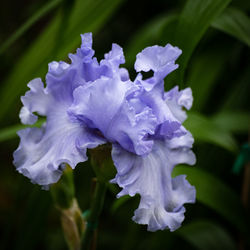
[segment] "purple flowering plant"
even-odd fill
[[[21,141],[18,148],[14,153],[14,164],[19,172],[26,176],[34,183],[48,188],[54,183],[58,182],[64,170],[63,166],[66,162],[73,170],[79,162],[87,161],[87,150],[106,144],[112,145],[111,156],[117,172],[111,182],[118,184],[121,190],[117,197],[139,194],[140,198],[139,206],[134,213],[133,220],[137,223],[147,225],[148,231],[154,231],[167,229],[173,231],[179,228],[184,218],[185,209],[183,204],[195,202],[195,188],[189,184],[184,174],[173,178],[171,174],[174,167],[179,164],[186,164],[193,165],[196,161],[195,156],[191,149],[194,140],[191,134],[182,124],[187,117],[185,109],[189,110],[193,104],[192,92],[190,88],[179,90],[177,86],[165,93],[164,88],[164,77],[179,67],[175,62],[181,53],[180,49],[169,44],[164,47],[158,46],[147,47],[137,55],[134,67],[138,73],[135,79],[131,80],[127,70],[119,66],[125,62],[122,48],[114,43],[110,52],[104,55],[104,59],[98,62],[94,55],[92,47],[92,33],[87,33],[82,36],[82,44],[75,54],[69,54],[70,64],[62,61],[58,62],[51,62],[46,77],[46,88],[40,78],[36,78],[28,83],[29,90],[21,99],[23,106],[20,112],[21,123],[30,125],[35,124],[38,119],[37,115],[46,117],[46,122],[40,127],[29,127],[18,132]],[[145,79],[141,72],[147,72],[153,70],[153,76]]]

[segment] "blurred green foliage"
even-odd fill
[[[178,166],[173,174],[187,174],[189,180],[197,188],[197,204],[187,206],[186,219],[181,228],[175,232],[164,231],[153,233],[147,232],[145,227],[132,223],[131,217],[140,197],[118,199],[114,198],[120,188],[110,184],[101,219],[97,245],[97,249],[204,249],[236,249],[237,245],[242,244],[249,248],[249,215],[241,200],[242,189],[245,184],[243,171],[238,175],[232,174],[232,167],[238,155],[240,146],[248,141],[250,118],[249,111],[250,69],[250,2],[242,0],[177,0],[134,1],[130,0],[71,0],[37,1],[27,0],[1,3],[0,57],[1,61],[0,110],[0,149],[1,162],[0,189],[0,249],[49,249],[67,249],[60,226],[59,214],[52,204],[51,194],[30,183],[27,179],[16,172],[12,162],[12,153],[18,145],[16,131],[23,127],[19,124],[18,113],[21,106],[20,97],[27,89],[27,82],[36,77],[44,77],[50,60],[67,60],[67,54],[74,51],[80,43],[80,34],[91,31],[94,35],[94,47],[97,52],[97,57],[110,49],[112,41],[119,44],[125,49],[126,65],[130,70],[131,77],[134,77],[133,63],[138,52],[147,46],[156,44],[163,45],[169,42],[181,48],[183,53],[178,61],[180,68],[166,78],[166,89],[170,89],[176,83],[182,87],[190,86],[193,90],[194,104],[185,125],[193,134],[195,138],[194,150],[197,156],[197,164],[193,167]],[[74,170],[76,195],[83,210],[88,209],[91,198],[91,180],[94,174],[87,161]]]

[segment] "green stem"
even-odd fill
[[[84,232],[82,244],[82,250],[86,250],[90,249],[91,244],[93,237],[95,231],[97,226],[99,216],[102,210],[106,191],[107,187],[106,188],[106,183],[101,181],[97,180],[95,191],[91,206],[90,212],[87,220],[86,231]]]
[[[52,1],[49,1],[48,4],[47,4],[40,9],[33,15],[10,37],[0,46],[0,55],[20,37],[36,22],[41,18],[48,13],[53,9],[59,5],[63,0],[56,0]]]

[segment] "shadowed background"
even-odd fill
[[[111,0],[68,0],[34,1],[25,1],[6,1],[1,3],[0,16],[1,27],[0,32],[0,152],[1,164],[0,187],[0,249],[30,250],[35,249],[67,249],[61,228],[59,214],[53,205],[50,193],[33,184],[26,178],[16,172],[12,162],[12,154],[18,145],[17,130],[23,128],[19,121],[18,114],[21,107],[20,97],[28,90],[27,83],[35,77],[45,78],[48,63],[53,60],[68,60],[67,54],[74,51],[80,44],[80,33],[93,32],[94,49],[99,60],[110,50],[113,42],[117,43],[124,48],[126,63],[132,79],[136,76],[133,66],[137,53],[147,46],[158,44],[164,46],[168,42],[182,49],[183,53],[178,60],[179,69],[167,76],[165,84],[167,90],[177,84],[182,88],[189,86],[193,89],[194,101],[193,108],[188,113],[188,118],[184,125],[191,131],[195,139],[194,150],[197,157],[197,163],[194,167],[178,166],[173,174],[187,174],[189,182],[197,188],[197,202],[193,205],[187,205],[186,218],[181,228],[171,234],[168,230],[154,233],[147,232],[145,226],[135,224],[131,219],[139,201],[139,197],[115,199],[120,188],[110,184],[99,224],[97,249],[200,249],[204,250],[217,249],[247,249],[249,230],[248,223],[249,219],[246,214],[249,198],[242,202],[242,190],[248,191],[246,180],[250,180],[246,170],[249,157],[249,147],[241,148],[248,140],[250,117],[249,112],[250,70],[250,1],[208,0],[171,1],[157,0],[153,1]],[[91,196],[91,180],[94,174],[88,162],[78,165],[74,172],[76,195],[83,211],[88,209]],[[235,165],[236,159],[243,159]]]

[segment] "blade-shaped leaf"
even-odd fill
[[[225,9],[223,13],[212,22],[212,27],[213,27],[226,33],[238,39],[247,45],[250,46],[250,18],[243,12],[242,11],[235,8],[230,7],[230,8]]]
[[[234,225],[240,230],[245,233],[249,231],[244,209],[243,208],[240,200],[236,193],[229,187],[225,184],[221,180],[197,167],[192,168],[188,166],[179,166],[174,169],[173,174],[174,176],[182,174],[186,174],[188,179],[192,185],[196,187],[197,196],[197,200],[201,202],[217,212],[222,216],[229,221]]]
[[[41,18],[56,7],[63,1],[61,0],[53,0],[55,1],[50,1],[41,8],[30,17],[18,30],[14,32],[14,34],[7,39],[0,47],[0,55],[19,38]]]
[[[194,49],[210,25],[213,20],[222,13],[222,12],[227,6],[231,1],[229,0],[188,0],[185,5],[180,16],[178,24],[176,28],[175,41],[175,45],[179,46],[182,49],[183,53],[179,60],[180,67],[179,72],[179,79],[182,84],[185,69],[192,53]]]
[[[246,133],[249,131],[250,127],[250,114],[249,112],[235,111],[222,111],[224,112],[220,112],[215,115],[214,115],[212,119],[215,124],[223,129],[231,132],[240,133]]]
[[[188,119],[184,122],[184,126],[192,133],[195,139],[195,140],[205,142],[211,143],[222,147],[228,150],[233,152],[237,152],[238,148],[236,142],[232,136],[228,131],[224,130],[215,123],[201,114],[193,112],[189,112],[188,115]]]
[[[187,77],[187,82],[191,88],[193,93],[194,99],[194,104],[192,110],[200,111],[204,106],[207,102],[211,96],[210,95],[217,82],[220,75],[225,67],[225,63],[229,56],[228,50],[228,46],[222,47],[215,49],[214,48],[200,54],[192,60],[192,63],[190,67],[189,73]]]

